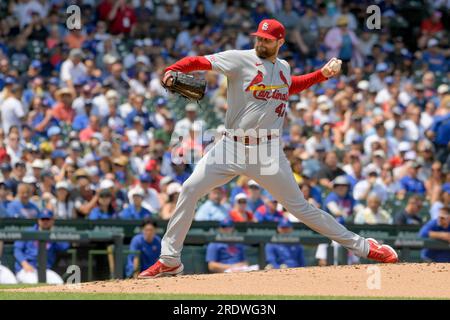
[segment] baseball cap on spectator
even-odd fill
[[[11,85],[16,83],[17,82],[15,78],[13,77],[9,76],[5,78],[5,85]]]
[[[111,89],[107,91],[105,95],[106,99],[119,99],[119,95],[117,91],[112,89]]]
[[[56,183],[56,190],[61,189],[65,189],[69,191],[70,189],[70,183],[68,181],[62,180],[64,181],[58,181],[60,182]]]
[[[82,150],[82,146],[80,142],[75,140],[70,143],[70,149],[77,152],[81,152]]]
[[[81,178],[88,178],[89,176],[89,175],[86,169],[80,168],[75,171],[74,175],[76,179]]]
[[[39,211],[37,215],[37,219],[53,219],[54,217],[54,215],[52,211],[48,209],[44,209],[44,210]]]
[[[385,83],[389,85],[394,83],[394,78],[391,76],[389,76],[385,78],[384,81]]]
[[[96,132],[92,134],[91,139],[95,139],[101,142],[103,139],[103,137],[101,133],[97,132]]]
[[[3,171],[12,171],[12,167],[10,163],[8,162],[3,162],[0,166],[0,170]]]
[[[180,183],[176,182],[171,182],[167,187],[167,193],[169,196],[174,194],[176,193],[180,193],[182,188],[182,185]]]
[[[440,45],[439,44],[439,41],[437,39],[433,38],[432,38],[430,39],[429,39],[427,43],[427,47],[430,48],[436,46]]]
[[[139,186],[136,187],[131,190],[131,197],[138,196],[142,197],[143,199],[145,196],[145,192],[143,188]]]
[[[392,110],[393,114],[396,115],[402,115],[403,113],[403,111],[401,107],[397,106],[395,106]]]
[[[401,143],[400,141],[398,148],[399,152],[406,152],[410,150],[411,150],[411,145],[410,143],[406,141],[402,141]]]
[[[297,111],[298,109],[298,111],[301,110],[308,110],[308,105],[303,101],[301,101],[297,103],[295,107]]]
[[[99,187],[100,190],[105,189],[109,189],[114,187],[114,182],[112,180],[108,179],[104,179],[100,182]]]
[[[114,164],[124,167],[125,166],[128,164],[128,158],[125,156],[120,156],[116,158],[113,161]]]
[[[196,112],[198,109],[196,104],[194,103],[188,103],[185,107],[185,111],[188,112]]]
[[[114,55],[108,53],[104,55],[103,60],[104,64],[109,65],[116,63],[116,62],[120,60]]]
[[[347,26],[348,24],[348,18],[346,16],[342,15],[340,16],[339,16],[336,22],[336,26],[340,27]]]
[[[417,83],[414,85],[414,89],[417,91],[424,91],[425,89],[424,85],[421,83]]]
[[[360,90],[364,90],[362,91],[368,90],[369,86],[369,82],[366,80],[362,80],[358,82],[357,87]]]
[[[375,71],[378,72],[386,72],[389,68],[387,64],[383,62],[376,64],[376,66]]]
[[[284,218],[280,220],[277,227],[280,228],[292,228],[293,226],[292,222],[285,218]]]
[[[112,197],[112,194],[110,190],[108,189],[102,189],[104,190],[100,190],[99,197],[102,198]]]
[[[309,169],[306,169],[302,171],[302,177],[308,179],[314,178],[313,177],[313,171]]]
[[[248,198],[246,194],[241,192],[242,193],[238,193],[235,197],[234,200],[235,198],[235,202],[239,202],[241,200],[247,200]]]
[[[40,178],[43,179],[47,177],[52,178],[54,177],[54,174],[49,170],[43,170],[40,175]]]
[[[220,223],[220,228],[232,228],[234,227],[234,223],[231,219],[227,218],[223,220]]]
[[[51,85],[53,85],[58,86],[59,84],[59,79],[56,77],[52,77],[48,80],[48,84]]]
[[[72,58],[77,57],[81,59],[84,57],[84,54],[82,50],[78,48],[75,48],[70,50],[69,57]]]
[[[278,21],[274,19],[263,19],[259,24],[257,32],[251,33],[252,36],[255,36],[263,38],[272,39],[270,40],[283,39],[285,36],[285,29],[283,25]]]
[[[40,169],[44,169],[45,165],[44,161],[41,159],[35,159],[32,163],[31,167],[33,168]]]
[[[255,181],[253,180],[249,180],[247,184],[249,188],[260,188],[259,184]]]
[[[422,167],[421,163],[419,161],[413,160],[410,162],[410,165],[411,167],[416,169]]]
[[[87,171],[90,177],[95,177],[99,175],[100,174],[100,170],[98,166],[89,166],[87,169]]]
[[[350,183],[347,177],[343,175],[336,177],[333,181],[333,186],[344,185],[350,185]]]
[[[373,154],[373,156],[378,157],[385,158],[386,156],[385,152],[382,150],[376,150]]]
[[[167,104],[167,100],[165,98],[161,97],[157,99],[156,104],[158,107],[161,106],[165,105]]]
[[[147,183],[151,183],[152,181],[152,179],[150,175],[146,173],[142,174],[139,177],[140,182]]]
[[[49,138],[54,136],[59,135],[61,134],[61,130],[60,128],[56,126],[54,126],[50,127],[47,131],[47,135]]]
[[[57,149],[52,152],[51,157],[53,159],[62,158],[66,158],[67,155],[65,151],[60,149]]]
[[[374,164],[369,164],[365,169],[364,171],[366,176],[370,176],[370,175],[375,173],[377,175],[381,174],[380,173],[380,171],[378,167]]]
[[[133,123],[136,124],[144,125],[144,121],[141,117],[137,116],[136,115],[133,119]]]
[[[14,168],[22,167],[26,167],[26,165],[24,161],[20,160],[16,161],[14,164]]]
[[[138,145],[142,147],[146,147],[149,146],[150,141],[149,140],[147,137],[140,136],[142,137],[139,137],[138,141]]]
[[[136,58],[136,64],[139,63],[141,63],[147,66],[151,65],[150,64],[150,62],[148,58],[148,57],[141,55]]]
[[[41,62],[38,60],[33,60],[30,64],[30,66],[34,69],[40,69],[42,66]]]
[[[439,85],[437,89],[437,93],[443,95],[441,94],[445,94],[449,92],[449,86],[446,84],[443,84]]]

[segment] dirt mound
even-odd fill
[[[178,277],[142,280],[119,280],[85,283],[77,290],[63,286],[39,287],[17,290],[23,292],[73,292],[106,293],[133,293],[200,294],[213,295],[220,294],[243,295],[283,295],[306,296],[352,296],[375,297],[407,297],[450,298],[450,264],[434,264],[363,265],[320,267],[312,267],[293,269],[259,271],[255,272],[229,274],[187,275]]]

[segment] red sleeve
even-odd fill
[[[310,73],[299,76],[293,76],[291,77],[292,81],[291,85],[289,88],[289,95],[297,94],[298,93],[310,87],[315,84],[319,83],[323,81],[328,80],[328,78],[324,77],[320,69]]]
[[[212,70],[212,66],[209,60],[207,59],[203,56],[194,56],[190,57],[187,57],[183,58],[165,69],[164,72],[171,71],[177,71],[185,73],[188,73],[193,71],[208,70]]]

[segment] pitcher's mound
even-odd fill
[[[142,280],[119,280],[85,283],[75,292],[100,293],[142,293],[228,295],[280,295],[303,296],[340,296],[385,297],[450,298],[450,264],[439,263],[425,264],[405,264],[381,265],[381,264],[345,266],[317,267],[277,270],[258,271],[246,273],[193,275],[165,278]],[[73,288],[68,288],[64,286],[50,286],[19,290],[31,292],[74,292]]]

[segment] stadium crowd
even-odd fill
[[[205,73],[208,84],[206,97],[199,105],[171,95],[159,84],[164,68],[186,55],[203,55],[230,49],[252,49],[254,43],[249,35],[263,18],[275,17],[287,28],[286,42],[279,55],[288,61],[294,74],[304,74],[319,68],[334,55],[343,61],[343,70],[339,76],[291,97],[282,141],[297,181],[306,198],[344,223],[371,224],[415,224],[449,232],[450,178],[450,36],[449,1],[375,1],[381,12],[380,28],[371,29],[367,22],[366,8],[374,1],[347,1],[267,0],[263,1],[91,0],[8,0],[0,3],[0,218],[36,218],[49,210],[56,219],[142,219],[147,217],[169,219],[174,209],[183,182],[189,177],[193,164],[172,161],[171,154],[181,145],[201,153],[210,141],[198,133],[210,128],[220,133],[226,108],[226,78],[213,72]],[[227,185],[214,189],[196,213],[195,220],[270,221],[294,220],[271,195],[247,177],[239,177]],[[81,29],[68,29],[66,7],[76,3],[81,9]]]

